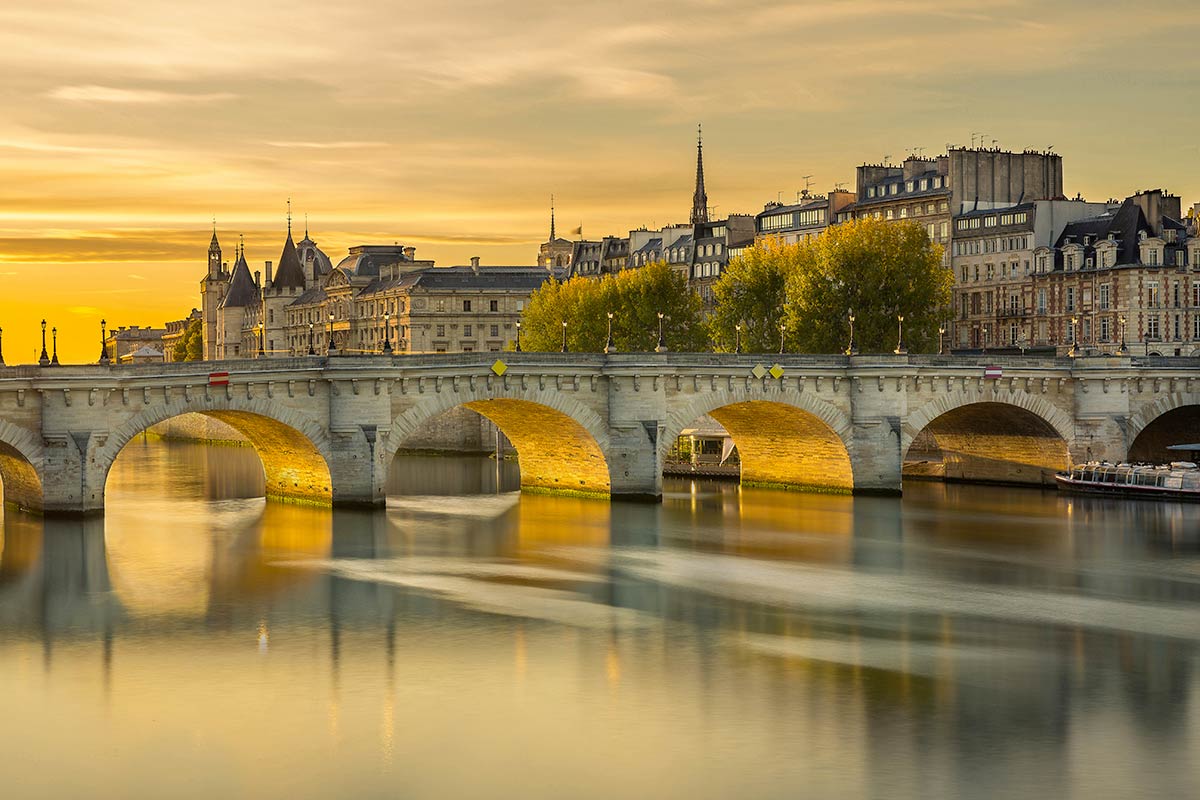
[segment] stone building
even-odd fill
[[[1078,200],[1039,200],[983,210],[970,211],[954,216],[950,254],[954,279],[951,326],[944,344],[955,350],[997,348],[1031,348],[1037,346],[1033,280],[1034,248],[1053,246],[1068,223],[1105,213],[1109,205]]]
[[[113,363],[127,363],[127,357],[140,350],[147,347],[158,351],[159,356],[158,361],[162,361],[163,336],[167,333],[167,328],[144,327],[135,325],[130,327],[122,326],[108,330],[105,342],[106,352]]]
[[[855,202],[855,193],[840,189],[836,189],[823,196],[809,196],[806,190],[798,197],[796,203],[786,205],[779,202],[766,203],[762,212],[755,216],[755,242],[773,240],[783,244],[794,244],[820,234],[830,226],[837,223],[842,212],[851,208]]]
[[[165,331],[161,338],[161,347],[164,362],[175,362],[175,348],[184,338],[188,328],[192,323],[202,319],[202,313],[199,309],[193,308],[190,314],[183,319],[166,322]]]
[[[556,229],[555,212],[552,196],[551,203],[550,234],[548,240],[539,247],[538,264],[545,269],[563,269],[571,265],[575,249],[575,242],[557,236]]]
[[[1200,355],[1200,240],[1182,219],[1180,198],[1157,189],[1138,193],[1124,200],[1118,207],[1103,214],[1067,224],[1053,246],[1038,246],[1034,251],[1033,300],[1035,342],[1056,348],[1057,352],[1102,353],[1130,352],[1137,355]]]

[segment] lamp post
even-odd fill
[[[0,327],[0,366],[5,366],[2,349],[2,334],[3,330]]]
[[[740,335],[742,327],[740,323],[735,325],[735,354],[739,354],[742,352],[740,339]]]
[[[315,326],[313,322],[309,321],[308,325],[309,331],[309,341],[308,356],[316,356],[314,344],[314,338]]]
[[[52,366],[59,366],[59,360],[57,354],[57,328],[54,326],[51,330],[52,334],[52,358],[50,362]]]
[[[568,321],[564,320],[561,322],[562,332],[561,352],[566,353],[568,352],[566,336],[567,334],[567,322]]]
[[[660,311],[657,312],[658,326],[658,337],[655,352],[659,353],[666,352],[667,348],[665,344],[663,327],[664,313]]]
[[[1126,341],[1126,319],[1123,315],[1118,317],[1118,322],[1120,330],[1120,345],[1118,351],[1118,355],[1124,356],[1129,354],[1129,350]]]
[[[1070,321],[1071,346],[1067,353],[1068,357],[1075,358],[1078,354],[1076,331],[1076,326],[1078,321],[1077,317],[1073,316]]]
[[[615,352],[615,346],[612,334],[612,325],[614,316],[614,312],[610,311],[606,313],[607,319],[607,337],[604,351],[607,355]]]
[[[782,322],[779,325],[780,335],[780,339],[779,354],[783,354],[785,350],[785,342],[786,324]]]
[[[45,318],[41,322],[41,329],[42,347],[40,356],[38,362],[40,366],[47,366],[51,363],[49,355],[47,351],[46,342],[46,330],[47,324]]]
[[[335,351],[334,332],[333,328],[334,322],[334,314],[331,310],[328,315],[329,325],[329,333],[327,350],[327,354],[331,354]]]
[[[390,341],[390,312],[385,312],[384,316],[385,322],[385,336],[382,350],[384,354],[390,355],[392,352],[392,347]]]
[[[102,334],[101,337],[101,355],[99,360],[99,364],[104,365],[108,365],[110,361],[108,354],[106,341],[107,337],[106,328],[106,320],[102,318],[101,323]]]
[[[939,346],[938,355],[944,355],[944,338],[946,331],[945,325],[939,325],[938,331],[939,339]]]
[[[985,323],[982,327],[982,346],[981,353],[986,356],[989,336],[989,326]]]
[[[522,352],[520,339],[522,324],[519,320],[516,323],[516,330],[517,332],[516,337],[515,352]]]
[[[858,349],[856,344],[854,326],[856,318],[854,313],[851,309],[848,313],[849,330],[850,334],[849,342],[845,351],[845,355],[850,356],[858,355]]]
[[[257,358],[265,358],[264,341],[264,326],[261,321],[258,325],[258,347]]]
[[[907,354],[907,349],[904,343],[903,336],[903,326],[904,316],[902,315],[897,315],[898,325],[898,342],[896,347],[893,352],[898,355],[902,355]]]

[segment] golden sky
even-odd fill
[[[8,1],[0,7],[0,314],[8,363],[32,360],[42,316],[59,327],[64,360],[96,359],[100,323],[159,325],[199,304],[198,289],[214,214],[227,254],[243,232],[252,266],[280,257],[287,197],[335,263],[350,244],[399,241],[442,263],[531,263],[547,232],[549,195],[556,194],[561,233],[582,223],[589,236],[685,220],[691,203],[695,123],[705,123],[707,193],[718,214],[759,211],[768,199],[792,198],[810,174],[814,191],[852,183],[856,164],[969,143],[974,131],[1010,150],[1048,147],[1064,155],[1066,192],[1100,200],[1159,185],[1182,196],[1185,207],[1200,199],[1200,147],[1197,143],[1200,9],[1186,3],[1055,0],[754,2],[593,0],[589,3],[447,0],[438,3],[108,0]]]

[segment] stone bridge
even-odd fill
[[[248,437],[262,460],[268,497],[340,505],[382,505],[390,464],[408,436],[439,414],[464,406],[494,421],[518,450],[523,488],[652,499],[661,497],[663,461],[679,433],[707,414],[725,426],[739,448],[743,483],[844,492],[900,492],[906,453],[938,453],[940,473],[951,479],[1044,483],[1073,459],[1166,458],[1165,444],[1200,440],[1200,360],[1187,359],[960,357],[871,355],[841,356],[690,354],[467,353],[420,356],[344,356],[127,366],[0,367],[0,471],[7,503],[47,512],[84,513],[103,509],[107,473],[126,442],[154,424],[192,411],[222,420]],[[228,385],[211,375],[225,372]]]

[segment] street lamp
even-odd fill
[[[57,354],[57,329],[55,326],[52,330],[52,353],[51,366],[59,366],[59,360]]]
[[[893,352],[898,355],[902,355],[907,354],[907,349],[904,343],[903,336],[903,327],[904,315],[897,315],[898,325],[898,342],[896,347]]]
[[[42,348],[40,356],[38,360],[39,365],[44,367],[50,365],[50,358],[46,346],[46,333],[47,323],[44,318],[41,322],[41,328]]]
[[[520,337],[522,325],[521,321],[518,320],[516,323],[516,330],[517,332],[516,337],[515,352],[522,352]]]
[[[5,366],[2,349],[2,334],[3,330],[0,327],[0,366]]]
[[[607,355],[615,352],[615,346],[612,334],[612,325],[614,316],[614,312],[610,311],[607,314],[607,337],[604,351]]]
[[[562,335],[561,352],[566,353],[568,352],[566,336],[567,334],[567,321],[563,320],[561,323],[562,329]]]
[[[1118,317],[1118,322],[1120,329],[1120,346],[1118,350],[1118,355],[1124,356],[1129,354],[1129,350],[1126,341],[1126,319],[1123,315]]]
[[[1075,358],[1078,354],[1076,331],[1076,326],[1078,321],[1077,317],[1073,316],[1070,321],[1071,346],[1067,353],[1068,357]]]
[[[258,350],[257,357],[261,358],[265,357],[264,342],[264,326],[261,321],[258,325]]]
[[[108,354],[106,341],[107,337],[106,328],[106,320],[102,318],[101,323],[102,332],[101,341],[101,355],[99,361],[100,365],[108,365],[110,361]]]
[[[939,325],[938,331],[939,339],[939,346],[938,355],[944,355],[944,338],[946,331],[945,325]]]
[[[659,353],[666,352],[667,350],[664,339],[663,325],[664,313],[660,311],[657,312],[658,326],[658,338],[655,352]]]
[[[308,356],[316,356],[314,342],[315,324],[310,320],[308,324],[309,330],[309,341]]]
[[[845,355],[850,356],[858,355],[858,350],[855,339],[854,326],[856,318],[854,313],[851,309],[848,314],[850,337],[848,345],[845,351]]]
[[[329,336],[328,341],[327,354],[331,354],[335,351],[334,332],[333,328],[334,322],[334,314],[331,310],[328,315],[329,325]]]
[[[982,347],[981,351],[983,355],[986,355],[989,337],[989,326],[985,323],[982,327]]]
[[[384,316],[385,322],[385,336],[382,353],[390,355],[392,352],[392,347],[390,341],[390,312],[385,312]]]
[[[740,323],[735,325],[735,354],[739,354],[742,352],[741,347],[740,339],[740,335],[742,327]]]
[[[780,341],[779,354],[783,354],[785,349],[785,342],[786,324],[782,322],[779,324],[780,336]]]

